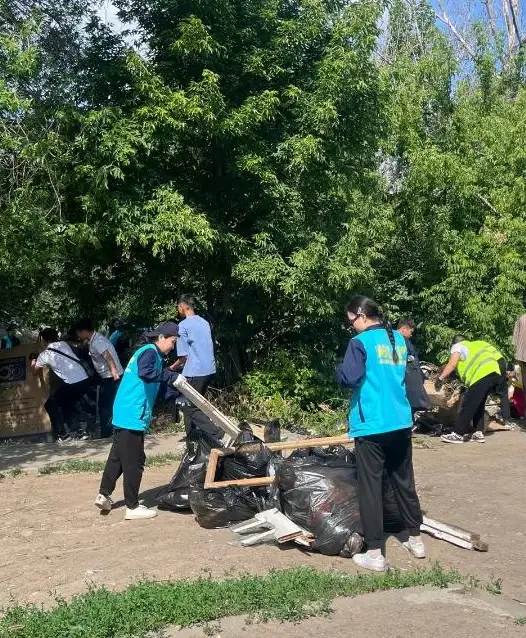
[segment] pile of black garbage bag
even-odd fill
[[[208,456],[212,447],[221,447],[221,443],[205,433],[192,433],[187,439],[187,450],[175,475],[158,496],[158,507],[174,511],[191,510],[200,526],[207,528],[219,528],[253,518],[255,513],[276,507],[295,523],[313,534],[315,539],[312,549],[327,555],[351,556],[361,549],[363,541],[358,502],[357,473],[354,452],[341,446],[329,448],[315,448],[294,451],[287,459],[272,453],[248,429],[242,432],[234,444],[236,452],[220,459],[215,480],[234,480],[276,475],[274,487],[229,487],[205,490],[203,486]],[[394,494],[386,476],[384,482],[384,525],[387,532],[402,532],[403,526]]]

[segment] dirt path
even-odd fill
[[[346,598],[334,600],[330,617],[320,616],[307,619],[299,623],[283,623],[276,621],[247,625],[247,620],[242,617],[228,618],[202,627],[198,626],[183,629],[171,628],[164,634],[165,638],[203,638],[207,636],[237,638],[269,638],[303,638],[310,635],[319,638],[333,638],[337,636],[350,636],[374,638],[403,638],[421,636],[432,636],[436,638],[471,638],[482,635],[524,638],[525,628],[514,623],[514,619],[521,616],[521,607],[517,604],[511,604],[503,598],[475,590],[465,591],[458,588],[443,590],[421,588],[398,591],[394,590],[360,596],[352,599]]]
[[[192,516],[160,512],[159,517],[150,521],[124,522],[122,507],[107,516],[100,516],[92,504],[99,482],[99,476],[85,474],[68,476],[25,476],[0,481],[0,540],[3,551],[0,560],[0,606],[17,601],[52,603],[54,595],[66,597],[86,590],[91,583],[119,589],[140,578],[194,578],[209,572],[217,577],[240,572],[265,572],[269,569],[303,564],[355,572],[352,562],[345,559],[305,554],[295,548],[281,549],[274,547],[241,548],[230,545],[231,536],[228,530],[205,530],[198,527]],[[526,512],[524,494],[526,483],[526,433],[509,432],[490,436],[486,445],[447,446],[432,440],[432,448],[414,450],[418,486],[423,505],[433,517],[479,531],[491,545],[487,554],[466,551],[432,539],[427,540],[429,558],[483,579],[503,578],[503,592],[514,598],[526,602]],[[172,467],[146,470],[143,484],[146,500],[151,499],[157,488],[169,479]],[[389,539],[387,549],[389,562],[404,570],[417,565],[394,539]]]

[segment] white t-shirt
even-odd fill
[[[460,342],[455,344],[454,344],[451,349],[451,354],[459,354],[460,356],[460,360],[463,361],[467,360],[467,359],[469,355],[469,350],[465,344],[463,343],[465,342]]]
[[[109,340],[100,333],[94,331],[89,343],[89,353],[92,359],[94,367],[98,374],[103,378],[111,378],[112,376],[109,365],[103,356],[104,352],[109,351],[116,365],[120,377],[123,373],[123,369],[114,346]]]
[[[44,351],[39,354],[36,363],[36,368],[42,368],[47,365],[52,369],[55,374],[67,384],[71,385],[86,380],[88,377],[81,363],[66,342],[60,341],[49,344],[49,345]],[[74,361],[58,353],[62,352],[76,360]],[[50,351],[49,348],[59,351],[59,352]]]

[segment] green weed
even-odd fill
[[[386,590],[428,585],[438,587],[461,581],[461,575],[455,571],[446,571],[437,565],[429,569],[410,572],[391,571],[384,574],[364,574],[356,575],[320,571],[307,567],[303,567],[271,572],[265,576],[246,575],[238,578],[215,581],[207,578],[191,581],[140,582],[121,592],[112,592],[102,588],[75,597],[68,603],[61,601],[55,608],[48,610],[33,606],[17,606],[7,610],[0,622],[0,638],[139,638],[170,625],[187,626],[199,623],[207,625],[224,617],[244,614],[253,619],[275,619],[295,621],[317,614],[330,612],[330,601],[339,596],[352,596]]]
[[[490,581],[485,585],[485,590],[492,594],[497,595],[502,594],[502,579],[498,578],[492,577]]]
[[[526,626],[526,616],[522,616],[524,617],[519,617],[515,619],[515,624],[522,626]]]
[[[105,466],[105,461],[82,459],[72,459],[66,461],[45,465],[39,468],[39,475],[64,474],[89,473],[99,473],[103,471]],[[180,454],[168,453],[163,454],[153,455],[146,458],[146,467],[158,467],[165,466],[180,460]]]
[[[0,480],[7,478],[14,478],[25,474],[27,473],[20,468],[12,468],[14,469],[6,470],[5,473],[0,473]]]

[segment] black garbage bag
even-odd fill
[[[281,425],[279,419],[275,419],[271,421],[256,419],[251,418],[251,419],[240,422],[238,427],[243,430],[248,428],[252,429],[252,426],[256,426],[263,430],[263,440],[268,443],[271,442],[279,442],[281,439]]]
[[[219,440],[200,430],[195,430],[187,437],[187,448],[176,472],[166,487],[157,495],[157,501],[159,508],[173,511],[190,510],[189,493],[191,484],[204,483],[205,467],[211,448],[223,446]]]
[[[342,447],[298,451],[277,466],[277,474],[282,510],[292,521],[312,533],[316,537],[312,548],[326,555],[339,555],[354,533],[361,535],[356,466],[353,452]]]
[[[268,466],[271,459],[271,453],[260,440],[255,437],[249,429],[241,431],[233,445],[236,450],[236,452],[223,458],[220,464],[219,473],[221,480],[237,480],[267,476]]]
[[[230,487],[205,490],[202,486],[193,485],[190,490],[189,499],[191,508],[199,525],[208,529],[227,527],[233,523],[240,522],[253,518],[256,513],[269,508],[267,501],[267,492],[264,488]]]

